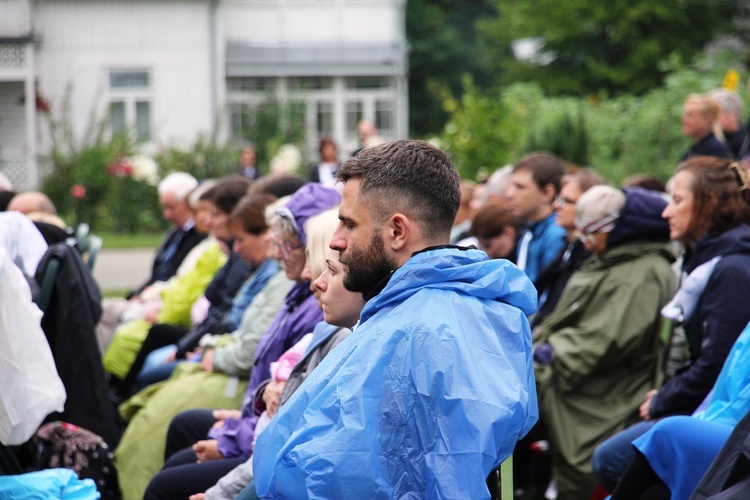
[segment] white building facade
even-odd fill
[[[408,134],[407,63],[403,0],[0,0],[0,169],[13,180],[17,190],[35,187],[39,183],[38,161],[49,148],[47,126],[41,115],[47,105],[58,119],[65,104],[69,109],[67,118],[76,136],[82,140],[98,116],[103,116],[112,132],[130,130],[149,152],[168,145],[186,146],[200,135],[218,131],[222,140],[239,139],[244,122],[252,120],[254,107],[270,97],[302,103],[309,150],[325,135],[334,138],[344,156],[357,146],[356,123],[363,118],[375,121],[383,138],[403,138]]]

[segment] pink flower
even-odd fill
[[[133,167],[127,158],[121,158],[107,167],[109,168],[107,170],[110,176],[119,177],[125,177],[133,175]]]
[[[81,199],[85,197],[86,193],[86,190],[84,186],[79,184],[78,184],[71,186],[70,192],[73,197],[77,199]]]

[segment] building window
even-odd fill
[[[255,108],[270,98],[286,102],[298,102],[304,104],[299,110],[303,115],[296,117],[291,117],[294,121],[304,123],[306,128],[306,156],[317,159],[317,144],[322,137],[332,137],[343,156],[360,147],[356,126],[363,119],[370,119],[375,123],[384,139],[396,138],[396,82],[392,76],[358,76],[342,77],[320,76],[291,76],[287,77],[227,77],[227,106],[231,136],[241,140],[243,129],[252,125]]]
[[[117,70],[109,70],[109,105],[111,132],[117,134],[132,131],[137,141],[145,142],[151,139],[152,107],[152,89],[150,72],[145,70]]]
[[[276,83],[276,78],[266,77],[227,77],[228,89],[231,92],[236,92],[249,91],[253,92],[262,91],[270,91],[274,90]]]
[[[320,101],[316,103],[316,125],[318,138],[325,137],[329,137],[333,135],[333,122],[334,118],[333,113],[333,103],[329,101]]]
[[[392,83],[392,78],[381,76],[368,76],[364,77],[350,77],[346,78],[346,88],[349,89],[360,90],[383,89],[387,89],[391,87]]]

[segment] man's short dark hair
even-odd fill
[[[561,159],[549,152],[536,152],[527,155],[521,158],[514,167],[513,172],[524,170],[530,172],[535,183],[541,191],[547,184],[551,184],[554,188],[556,193],[560,192],[562,178],[565,172],[564,164]]]
[[[231,214],[240,199],[246,195],[251,184],[250,180],[242,176],[235,175],[221,179],[218,183],[203,194],[200,199],[206,199],[212,201],[217,208],[226,214]]]
[[[426,240],[436,241],[448,237],[459,207],[461,197],[458,173],[446,155],[439,149],[424,141],[408,140],[398,140],[375,146],[361,151],[358,155],[347,160],[337,173],[337,180],[345,183],[351,179],[361,180],[361,194],[367,196],[376,224],[381,224],[395,213],[400,212],[414,219],[419,225]]]

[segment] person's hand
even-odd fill
[[[214,348],[208,348],[203,351],[203,354],[201,360],[201,370],[207,372],[212,372],[213,370]]]
[[[196,348],[196,349],[190,352],[186,353],[186,359],[191,360],[201,355],[201,350],[200,348]]]
[[[204,500],[205,498],[205,494],[203,493],[200,493],[192,495],[189,498],[189,500]]]
[[[239,410],[219,409],[221,410],[214,410],[212,413],[213,418],[217,420],[212,427],[217,428],[223,426],[226,419],[232,418],[237,419],[241,418],[242,412]]]
[[[173,362],[177,359],[176,358],[177,349],[174,349],[166,358],[164,362],[164,364],[168,364]]]
[[[534,348],[533,353],[533,360],[537,363],[543,365],[551,365],[553,356],[553,349],[551,345],[547,343],[543,343]]]
[[[160,309],[156,307],[151,307],[145,312],[144,319],[150,323],[155,325],[158,321],[159,313],[160,313]]]
[[[218,441],[213,439],[201,440],[194,444],[192,448],[196,455],[199,463],[202,463],[223,458],[223,454],[218,449]]]
[[[642,419],[647,421],[651,419],[650,412],[650,405],[653,398],[657,391],[655,388],[647,393],[646,398],[644,402],[639,408],[639,413]]]
[[[266,411],[272,419],[278,409],[278,405],[281,394],[285,385],[285,381],[271,381],[266,386],[262,398],[266,406]]]

